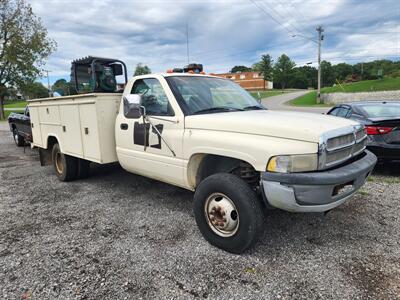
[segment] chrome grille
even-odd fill
[[[333,151],[336,149],[340,149],[346,146],[352,145],[354,142],[354,134],[352,133],[350,134],[349,134],[332,138],[328,139],[327,144],[327,150],[329,151]]]
[[[348,127],[330,132],[324,134],[320,141],[319,162],[319,169],[323,169],[331,167],[339,164],[344,162],[350,158],[360,153],[364,150],[366,146],[367,136],[364,130],[364,126],[358,125],[356,126]]]

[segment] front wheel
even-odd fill
[[[24,136],[21,136],[16,128],[14,128],[13,131],[13,136],[15,143],[18,147],[21,147],[25,145],[25,141],[23,137]]]
[[[262,234],[264,226],[264,218],[260,203],[255,193],[245,181],[235,175],[226,173],[218,173],[208,177],[200,183],[195,193],[194,200],[194,211],[196,222],[204,238],[213,245],[229,252],[240,254],[254,245]]]

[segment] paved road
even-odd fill
[[[9,129],[8,123],[4,121],[0,121],[0,131],[8,131]]]
[[[298,91],[290,93],[286,93],[281,95],[273,96],[262,100],[264,105],[269,109],[274,110],[283,110],[298,111],[305,112],[320,113],[324,113],[328,111],[330,107],[303,107],[291,106],[284,103],[286,103],[309,92],[309,91],[305,90],[303,91]]]

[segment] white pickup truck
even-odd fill
[[[103,164],[117,162],[127,171],[149,177],[194,191],[194,211],[197,224],[202,234],[211,244],[234,253],[241,253],[253,245],[261,235],[264,226],[265,210],[272,207],[294,212],[324,212],[332,209],[343,203],[363,185],[376,163],[376,156],[365,150],[366,136],[362,125],[349,120],[324,115],[267,110],[234,82],[213,76],[181,73],[168,73],[131,77],[122,93],[100,93],[31,100],[29,104],[34,147],[39,147],[41,165],[53,164],[56,174],[60,180],[67,181],[88,176],[90,162]]]

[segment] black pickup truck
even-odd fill
[[[27,106],[23,114],[17,113],[11,113],[8,118],[9,127],[13,134],[14,140],[17,146],[23,146],[27,144],[28,143],[32,142],[32,136],[31,125],[30,120],[29,109]]]

